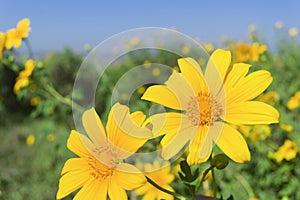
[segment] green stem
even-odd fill
[[[213,184],[212,182],[213,186],[213,195],[214,199],[216,199],[217,193],[217,186],[216,182],[215,177],[214,169],[212,169],[212,174]]]
[[[236,174],[235,178],[236,176],[236,178],[241,184],[247,192],[249,196],[250,197],[254,197],[254,195],[255,197],[254,192],[250,185],[247,181],[242,175],[238,174]]]
[[[54,88],[47,84],[44,84],[44,87],[48,93],[58,100],[64,104],[74,108],[78,110],[84,110],[84,108],[74,102],[72,102],[72,100],[68,98],[64,97],[54,89]]]
[[[29,57],[32,58],[34,57],[33,51],[30,43],[28,38],[26,38],[23,40],[27,47],[29,53]]]
[[[149,177],[145,176],[148,182],[155,187],[160,190],[173,196],[178,199],[186,199],[185,197],[181,195],[174,192],[168,190],[164,188],[163,188],[156,183],[151,179]]]
[[[199,191],[201,186],[205,180],[206,177],[210,170],[211,170],[215,167],[214,166],[210,166],[209,168],[205,170],[199,183],[198,185],[197,183],[196,190],[195,189],[196,193]]]

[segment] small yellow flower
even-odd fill
[[[270,91],[268,92],[263,94],[258,97],[257,100],[267,103],[275,102],[275,103],[279,101],[279,96],[278,92],[274,91]]]
[[[299,91],[295,93],[295,95],[290,98],[287,104],[287,106],[289,110],[293,110],[299,107],[300,105],[300,91]]]
[[[250,57],[253,61],[257,61],[259,60],[259,56],[264,53],[267,49],[267,46],[265,45],[261,45],[261,46],[256,42],[252,44],[250,53]]]
[[[4,50],[6,37],[4,33],[0,32],[0,59],[2,59],[3,55],[2,53],[3,51]]]
[[[129,43],[131,46],[135,46],[139,44],[141,41],[140,37],[136,37],[138,36],[134,37],[129,41]]]
[[[148,163],[144,165],[144,170],[146,171],[145,175],[147,176],[161,187],[170,191],[174,191],[174,190],[169,184],[173,181],[175,177],[174,176],[171,172],[170,169],[170,165],[169,163],[165,163],[165,165],[161,166],[160,165],[158,161],[154,161],[153,164]],[[171,195],[166,193],[159,190],[155,187],[149,183],[146,183],[146,184],[136,190],[137,195],[143,195],[143,196],[142,200],[159,200],[161,199],[172,200],[175,198]]]
[[[209,53],[213,51],[214,49],[214,48],[213,44],[209,43],[210,44],[206,44],[204,47],[205,50]]]
[[[152,75],[155,76],[159,76],[161,72],[159,68],[155,67],[152,71]]]
[[[18,79],[17,80],[14,86],[14,90],[13,88],[15,94],[18,94],[22,88],[23,88],[29,85],[29,78],[25,77],[24,78]]]
[[[26,143],[28,146],[32,146],[35,142],[35,136],[32,134],[31,134],[27,136]]]
[[[130,114],[128,107],[117,103],[112,107],[108,117],[107,123],[105,129],[96,111],[92,108],[84,112],[82,119],[83,125],[88,137],[74,130],[71,133],[67,143],[67,147],[80,157],[68,159],[65,164],[62,170],[56,199],[62,199],[80,188],[79,192],[75,195],[74,199],[104,200],[108,197],[112,200],[120,200],[127,199],[126,190],[131,190],[139,188],[146,183],[146,178],[136,167],[123,161],[138,150],[148,139],[153,136],[150,130],[142,126],[146,116],[140,111]]]
[[[259,60],[259,56],[264,53],[267,49],[267,46],[265,45],[260,45],[256,42],[254,42],[251,46],[242,42],[240,42],[233,48],[233,52],[238,63],[239,62],[243,62],[248,60],[257,61]]]
[[[40,97],[37,96],[30,99],[30,105],[33,106],[37,106],[38,105],[40,101]]]
[[[5,46],[6,46],[6,49],[10,49],[14,46],[15,48],[19,48],[21,45],[22,39],[23,39],[28,37],[28,34],[31,29],[29,26],[30,25],[30,21],[28,18],[24,18],[26,19],[21,20],[17,25],[16,29],[11,29],[7,31],[7,38]]]
[[[270,136],[271,134],[271,130],[270,126],[266,125],[256,125],[252,127],[252,130],[250,135],[250,139],[255,142],[259,141],[260,140],[264,139]]]
[[[49,142],[53,142],[55,139],[56,138],[54,134],[52,133],[47,135],[47,139]]]
[[[298,36],[298,29],[294,27],[295,28],[290,28],[289,31],[288,31],[290,36],[295,37],[297,34]]]
[[[253,24],[250,24],[248,27],[249,32],[251,33],[255,32],[256,28],[257,27]]]
[[[287,132],[292,132],[293,130],[293,126],[289,124],[280,123],[280,128]]]
[[[139,94],[143,94],[146,88],[144,87],[146,86],[140,86],[137,90],[138,95]]]
[[[298,151],[298,147],[297,143],[296,143],[292,141],[287,139],[281,147],[274,153],[273,158],[279,163],[284,159],[288,161],[291,160],[296,157]]]
[[[147,60],[145,60],[143,64],[144,68],[150,68],[151,64],[151,62]]]
[[[188,46],[184,46],[181,50],[182,54],[186,55],[187,54],[190,52],[190,48]]]
[[[277,29],[281,29],[283,26],[283,22],[281,21],[277,21],[275,24],[275,28]]]

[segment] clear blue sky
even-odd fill
[[[285,27],[296,27],[300,30],[300,0],[294,0],[280,1],[272,0],[254,0],[250,1],[230,0],[223,1],[219,0],[205,1],[154,0],[144,1],[139,0],[123,1],[80,1],[54,0],[50,1],[18,0],[3,1],[1,2],[0,17],[0,31],[4,31],[15,26],[20,19],[27,17],[31,20],[32,31],[30,35],[30,40],[35,51],[61,50],[65,46],[69,46],[76,49],[82,49],[85,43],[89,43],[95,45],[114,34],[133,28],[152,26],[170,28],[174,27],[181,32],[208,42],[220,41],[223,37],[230,37],[239,40],[246,39],[247,31],[249,24],[255,24],[259,32],[263,34],[268,42],[272,43],[274,31],[274,23],[279,20],[283,21]]]

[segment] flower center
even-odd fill
[[[219,119],[223,112],[222,106],[214,99],[210,93],[206,92],[200,92],[195,96],[191,96],[188,104],[188,108],[186,113],[191,122],[194,126],[208,126],[213,125],[213,123]]]
[[[113,175],[115,169],[118,162],[115,152],[108,146],[104,147],[96,147],[92,152],[94,157],[89,157],[88,162],[88,164],[92,170],[90,173],[94,178],[100,181],[102,181]]]

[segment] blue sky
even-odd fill
[[[5,31],[10,28],[14,27],[19,20],[25,17],[30,18],[31,22],[32,31],[30,35],[30,40],[35,51],[41,51],[60,50],[66,46],[76,49],[82,49],[85,43],[96,45],[110,36],[129,29],[144,27],[159,27],[170,28],[174,27],[179,31],[192,37],[196,37],[206,42],[217,42],[226,36],[238,40],[246,40],[248,28],[249,24],[254,24],[262,35],[266,38],[267,42],[272,44],[274,37],[274,23],[277,21],[283,21],[285,28],[296,27],[300,29],[299,11],[300,9],[300,1],[296,0],[279,1],[271,0],[258,1],[260,0],[244,1],[233,0],[219,1],[215,0],[209,1],[183,1],[175,0],[171,1],[161,0],[143,1],[139,0],[125,1],[64,1],[52,0],[54,1],[13,0],[1,2],[0,23],[0,31]]]

